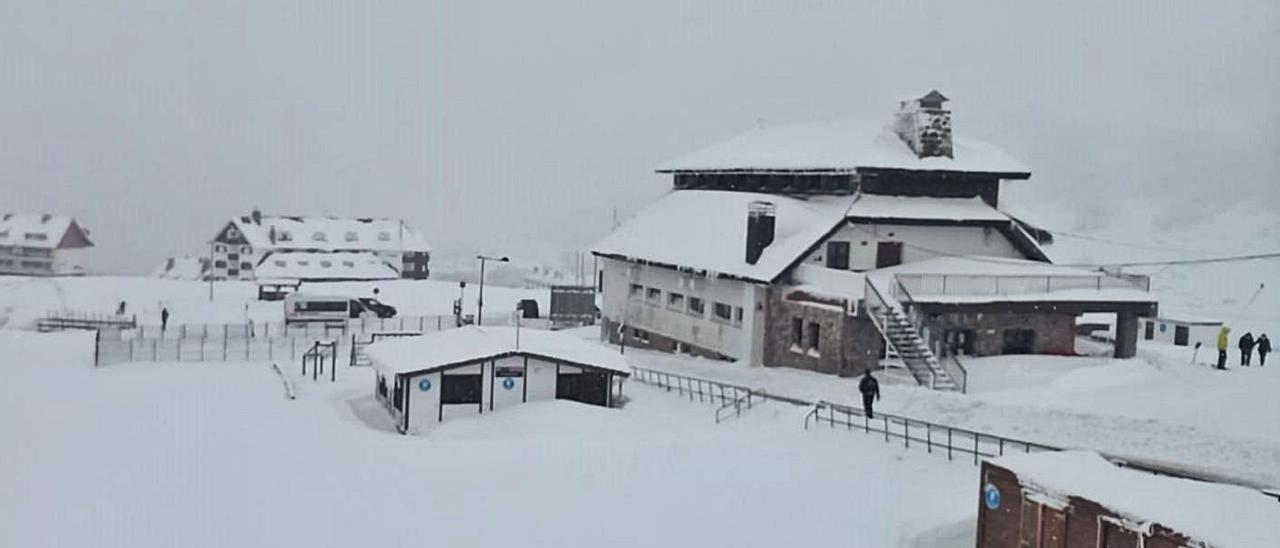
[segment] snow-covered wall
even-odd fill
[[[486,413],[526,402],[555,399],[557,395],[557,368],[555,363],[538,359],[518,356],[504,358],[475,365],[407,377],[406,389],[409,395],[408,410],[409,418],[408,433],[424,433],[433,429],[443,420]],[[477,375],[481,376],[481,403],[440,405],[442,375]],[[403,416],[389,402],[383,403],[398,425],[403,425]],[[388,379],[389,397],[394,393],[394,382]],[[501,376],[505,369],[508,376]]]
[[[990,227],[972,226],[928,226],[858,223],[846,223],[805,258],[805,264],[825,264],[826,244],[832,241],[845,241],[850,243],[850,270],[862,271],[876,268],[877,243],[882,242],[903,242],[902,261],[907,263],[945,255],[975,255],[1026,259],[1000,231]]]
[[[602,313],[608,320],[625,322],[628,328],[638,328],[754,364],[759,363],[761,352],[758,342],[763,332],[765,290],[755,283],[693,275],[667,268],[627,263],[602,257],[603,299]],[[717,319],[714,311],[716,303],[727,305],[732,309],[730,320]],[[705,307],[701,314],[690,309],[690,297],[702,299]],[[651,288],[661,292],[657,300],[647,297]],[[678,304],[670,302],[673,293],[682,297]],[[642,288],[639,294],[632,294],[633,284]]]

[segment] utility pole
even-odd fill
[[[494,257],[482,255],[476,255],[480,262],[480,282],[477,311],[476,325],[482,325],[484,288],[485,268],[486,261],[509,262],[509,257],[505,256],[499,257]]]

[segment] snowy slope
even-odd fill
[[[0,470],[0,546],[150,547],[295,546],[769,546],[829,544],[834,539],[855,539],[867,546],[912,546],[918,536],[948,534],[971,546],[977,468],[846,433],[805,433],[800,427],[803,408],[768,403],[731,424],[714,425],[711,408],[630,382],[625,389],[631,402],[622,411],[547,401],[447,423],[427,437],[400,436],[377,430],[369,369],[342,369],[337,385],[298,379],[298,400],[285,400],[280,381],[266,364],[137,364],[91,369],[87,337],[0,330],[0,354],[19,358],[2,364],[7,382],[0,384],[0,438],[6,440],[6,463]]]

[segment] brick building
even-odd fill
[[[597,244],[605,335],[652,348],[848,375],[888,362],[905,366],[920,383],[939,388],[962,388],[956,354],[1074,353],[1074,318],[1085,313],[1117,314],[1117,357],[1133,356],[1139,318],[1157,312],[1145,278],[1054,266],[1041,246],[1052,241],[1049,234],[1000,209],[1001,182],[1029,179],[1031,171],[994,146],[954,136],[944,96],[936,92],[902,102],[893,119],[871,124],[843,122],[759,128],[660,167],[673,178],[675,188]]]
[[[1280,504],[1261,491],[1239,486],[1162,476],[1116,466],[1094,453],[1072,451],[1012,455],[982,463],[976,545],[985,548],[1175,548],[1193,546],[1273,546],[1280,537]]]

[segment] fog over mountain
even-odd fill
[[[1007,196],[1049,227],[1134,238],[1132,216],[1148,217],[1151,229],[1200,222],[1249,200],[1280,206],[1273,178],[1279,170],[1280,4],[1268,0],[1202,3],[1002,2],[976,6],[947,3],[598,1],[594,2],[203,2],[176,0],[148,5],[92,1],[0,1],[0,210],[56,211],[73,215],[92,228],[101,267],[114,272],[147,272],[166,256],[201,253],[222,220],[257,207],[269,212],[403,217],[426,232],[440,251],[520,250],[528,243],[579,250],[611,229],[614,208],[623,219],[669,188],[669,178],[651,173],[658,163],[761,124],[840,117],[889,117],[899,98],[936,87],[952,98],[956,133],[997,143],[1033,168],[1032,180],[1008,184]]]

